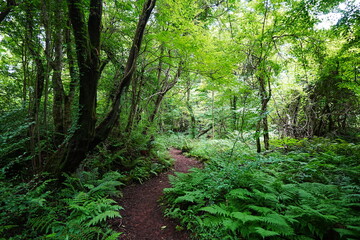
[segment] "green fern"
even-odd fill
[[[259,234],[264,240],[266,237],[279,236],[280,234],[276,232],[267,230],[260,227],[255,227],[255,232]]]
[[[226,144],[221,146],[221,151],[214,147],[206,153],[204,149],[211,149],[206,143],[199,143],[191,147],[193,152],[210,160],[204,169],[199,169],[187,174],[181,174],[171,177],[172,188],[166,189],[164,198],[167,208],[166,212],[167,216],[177,218],[200,239],[283,239],[304,240],[324,237],[337,226],[343,226],[336,231],[347,239],[359,239],[359,226],[360,218],[358,210],[360,203],[360,190],[358,179],[359,163],[358,159],[359,153],[349,154],[354,148],[357,152],[360,148],[342,142],[341,147],[328,141],[315,139],[313,144],[308,140],[296,140],[294,149],[289,148],[285,154],[273,153],[263,156],[252,155],[247,153],[241,155],[241,149],[237,152],[239,159],[228,159],[226,154]],[[343,148],[350,151],[342,151]]]
[[[117,180],[122,176],[117,173],[109,173],[105,175],[100,179],[93,175],[86,172],[82,172],[80,178],[67,176],[64,185],[66,186],[58,195],[58,204],[56,208],[44,205],[45,209],[49,209],[46,213],[31,217],[29,223],[35,232],[45,234],[46,238],[53,239],[112,239],[120,235],[108,230],[106,220],[116,217],[121,217],[119,212],[122,208],[113,200],[108,198],[108,196],[118,194],[116,187],[123,184]]]

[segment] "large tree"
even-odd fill
[[[116,122],[119,116],[119,108],[121,97],[125,89],[130,83],[136,67],[136,63],[142,40],[147,22],[155,5],[156,0],[149,0],[145,1],[143,8],[135,33],[123,77],[115,94],[112,107],[106,118],[96,127],[96,118],[97,90],[98,82],[101,76],[101,64],[100,60],[101,44],[102,0],[90,0],[89,13],[87,23],[83,8],[83,1],[79,0],[68,0],[68,4],[69,14],[73,30],[76,46],[77,61],[79,70],[79,101],[78,118],[76,124],[76,129],[69,139],[64,142],[56,152],[48,161],[45,170],[58,175],[64,172],[71,172],[75,171],[87,154],[100,142],[107,138]]]

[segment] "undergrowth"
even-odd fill
[[[120,141],[118,137],[114,137],[101,145],[82,163],[76,174],[63,176],[65,180],[61,185],[45,173],[38,174],[32,169],[31,164],[32,153],[29,153],[29,139],[26,134],[31,123],[27,123],[19,116],[27,113],[23,111],[15,111],[0,117],[0,142],[0,239],[83,239],[118,239],[120,233],[113,232],[108,225],[107,220],[121,216],[118,211],[122,208],[112,199],[120,194],[119,186],[132,181],[142,182],[146,180],[171,166],[171,160],[168,154],[167,146],[160,142],[154,141],[149,141],[149,137],[139,134],[134,134]],[[52,152],[51,144],[45,138],[43,151]]]
[[[116,239],[121,234],[112,231],[107,225],[106,220],[116,217],[120,217],[119,210],[122,208],[116,204],[116,202],[110,198],[119,194],[117,187],[122,184],[119,180],[122,176],[116,172],[110,172],[100,177],[96,172],[81,172],[75,177],[67,176],[62,188],[60,189],[49,190],[51,185],[54,180],[38,181],[33,181],[28,183],[14,184],[1,180],[0,227],[1,239],[92,239]]]
[[[262,155],[251,153],[240,143],[234,151],[231,141],[225,140],[198,142],[190,146],[188,150],[189,154],[209,160],[203,169],[194,169],[188,174],[179,173],[175,176],[170,177],[172,187],[164,190],[165,194],[164,200],[167,207],[166,215],[180,220],[181,224],[188,229],[194,232],[195,239],[360,239],[360,194],[359,177],[360,145],[351,144],[340,140],[332,141],[325,139],[302,140],[286,139],[276,142],[276,151]],[[242,149],[246,150],[241,154]]]
[[[135,133],[135,136],[130,136],[127,140],[122,142],[115,138],[110,140],[98,147],[98,151],[86,160],[82,168],[87,169],[98,168],[100,172],[106,173],[112,169],[116,169],[124,175],[123,182],[127,183],[133,181],[141,183],[151,178],[152,176],[157,175],[170,167],[173,163],[168,151],[168,145],[160,140],[150,141],[147,136],[137,136]]]

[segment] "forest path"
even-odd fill
[[[190,168],[203,166],[202,164],[194,159],[188,158],[182,155],[180,150],[174,149],[170,149],[170,153],[175,162],[173,169],[167,172],[162,173],[142,184],[133,184],[128,186],[123,189],[123,196],[118,203],[125,209],[121,211],[122,218],[112,221],[113,229],[119,232],[123,232],[119,238],[123,240],[185,240],[189,239],[189,233],[185,231],[180,231],[176,230],[176,223],[170,219],[163,216],[162,210],[158,203],[158,201],[163,194],[163,189],[171,186],[167,176],[176,172],[187,172]]]

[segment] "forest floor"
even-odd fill
[[[125,240],[185,240],[190,239],[189,233],[184,230],[180,231],[176,229],[177,223],[170,219],[163,216],[162,208],[159,204],[159,200],[163,194],[163,189],[170,187],[168,176],[170,174],[174,174],[174,172],[187,172],[190,168],[203,166],[200,162],[194,159],[183,156],[180,150],[174,149],[170,149],[171,157],[175,159],[175,161],[173,169],[167,172],[162,173],[155,177],[141,184],[133,184],[128,186],[123,189],[123,196],[119,201],[119,205],[125,209],[121,211],[122,218],[115,219],[111,222],[113,229],[119,232],[122,232],[120,239]]]

